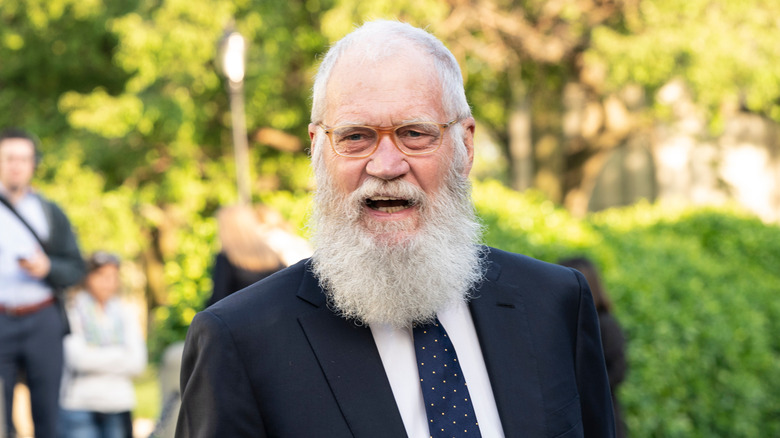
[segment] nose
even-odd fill
[[[366,171],[369,175],[386,180],[391,180],[400,177],[409,172],[409,164],[407,161],[407,156],[401,152],[395,144],[392,133],[380,133],[379,143],[375,152],[369,157],[369,161],[366,166]]]

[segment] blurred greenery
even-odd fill
[[[137,419],[141,418],[155,420],[159,417],[161,406],[162,395],[161,395],[157,372],[157,366],[154,364],[150,364],[142,375],[138,376],[134,381],[134,385],[136,398],[136,407],[133,411],[133,418]]]
[[[684,80],[715,133],[734,106],[780,123],[780,3],[767,0],[627,0],[604,2],[593,0],[503,2],[307,0],[286,1],[132,0],[114,3],[91,0],[2,0],[0,12],[0,126],[22,126],[41,136],[44,157],[38,172],[37,188],[66,208],[85,251],[107,248],[124,256],[123,277],[131,293],[144,295],[149,309],[149,345],[155,360],[166,345],[180,339],[211,290],[210,267],[217,249],[215,211],[237,201],[227,85],[216,69],[216,45],[230,22],[250,41],[245,88],[254,201],[275,206],[304,236],[311,184],[306,152],[309,94],[318,59],[330,44],[366,18],[399,18],[430,29],[447,43],[463,66],[468,95],[480,124],[498,144],[500,169],[480,169],[480,176],[501,175],[502,181],[475,181],[474,194],[489,244],[550,261],[575,253],[586,253],[598,263],[630,340],[631,373],[621,393],[633,437],[733,437],[780,436],[779,375],[775,372],[780,346],[777,339],[780,231],[734,209],[671,209],[650,202],[579,218],[560,207],[567,194],[585,186],[586,160],[624,140],[602,124],[594,137],[566,138],[562,132],[563,90],[574,82],[585,90],[589,103],[600,105],[632,85],[642,89],[644,103],[634,110],[640,124],[670,115],[655,93],[671,80]],[[532,189],[520,193],[505,188],[516,183],[518,168],[512,122],[523,108],[532,109]],[[545,156],[542,144],[556,145]]]

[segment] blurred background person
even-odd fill
[[[235,205],[223,207],[217,212],[218,232],[221,248],[215,258],[212,275],[213,287],[212,293],[205,305],[207,307],[231,294],[248,286],[312,254],[312,249],[306,240],[295,234],[292,226],[287,223],[279,212],[263,204],[252,205]],[[168,346],[164,352],[159,371],[162,407],[161,412],[152,436],[164,438],[173,436],[180,405],[179,378],[183,346],[183,342],[177,342]]]
[[[219,236],[222,248],[216,257],[213,273],[213,292],[206,306],[210,306],[223,298],[260,280],[283,268],[311,255],[312,250],[307,241],[294,233],[291,226],[285,221],[279,212],[265,205],[259,204],[254,206],[238,205],[223,207],[217,214]]]
[[[624,381],[628,366],[626,358],[626,339],[619,323],[612,313],[612,305],[603,287],[595,264],[587,258],[579,256],[560,260],[558,264],[576,269],[584,275],[590,287],[598,315],[602,342],[616,422],[616,437],[623,438],[627,437],[627,429],[617,397],[617,388]]]
[[[59,298],[64,289],[79,282],[84,274],[84,263],[69,220],[59,207],[33,190],[31,184],[39,157],[39,145],[35,136],[23,130],[12,128],[0,132],[0,378],[3,382],[5,428],[8,436],[16,436],[12,417],[14,388],[21,374],[30,391],[30,399],[35,436],[39,438],[52,438],[56,436],[59,392],[63,361],[63,337],[67,332],[67,322]]]
[[[131,411],[135,405],[135,394],[132,378],[144,371],[147,363],[147,350],[137,315],[132,307],[120,300],[117,294],[120,288],[120,260],[116,255],[98,250],[87,259],[87,274],[82,287],[74,292],[67,302],[67,311],[72,333],[65,337],[65,366],[61,393],[60,438],[132,438],[132,424]]]
[[[293,228],[277,210],[262,204],[255,205],[235,205],[223,207],[217,212],[218,232],[221,248],[215,259],[212,276],[213,286],[212,294],[206,302],[206,307],[210,306],[225,297],[311,255],[313,250],[307,241],[295,233]],[[183,341],[169,345],[165,350],[159,370],[162,407],[161,412],[152,436],[164,438],[173,437],[180,404],[180,394],[179,379],[183,346]]]

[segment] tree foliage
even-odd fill
[[[780,4],[772,1],[756,0],[747,2],[700,0],[655,0],[641,2],[627,17],[624,27],[601,27],[594,32],[593,43],[587,55],[587,61],[601,66],[606,72],[605,89],[613,92],[631,83],[639,84],[646,88],[650,97],[672,78],[682,78],[694,91],[695,101],[708,109],[716,131],[722,127],[722,119],[737,105],[780,122],[780,65],[776,62],[780,55],[780,45],[776,44],[780,36]]]

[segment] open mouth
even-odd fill
[[[407,199],[382,196],[376,196],[365,199],[366,206],[371,209],[387,213],[393,213],[412,207],[415,203],[412,201]]]

